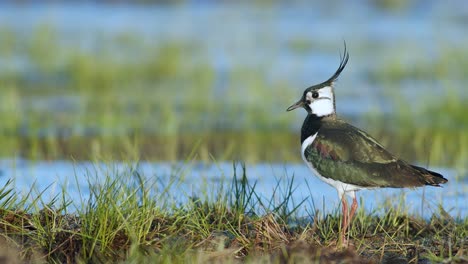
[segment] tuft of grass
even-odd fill
[[[23,197],[15,192],[9,181],[0,191],[0,232],[4,239],[0,242],[12,250],[0,251],[0,257],[22,262],[58,262],[62,263],[89,262],[111,262],[134,263],[151,261],[160,263],[205,262],[223,262],[232,263],[240,260],[249,263],[261,262],[268,263],[304,261],[331,263],[338,260],[353,263],[384,262],[397,259],[407,261],[466,262],[468,218],[453,219],[442,208],[428,220],[410,214],[397,206],[369,213],[359,210],[349,232],[350,248],[338,248],[341,217],[336,212],[322,217],[318,209],[306,217],[297,215],[296,211],[304,201],[292,204],[291,195],[294,191],[292,178],[274,188],[270,197],[264,197],[257,192],[255,182],[248,181],[248,175],[243,165],[240,176],[235,164],[232,180],[208,186],[207,191],[184,195],[175,191],[183,181],[183,169],[178,170],[166,180],[160,177],[148,178],[140,174],[137,166],[129,166],[123,169],[110,166],[97,166],[85,175],[75,175],[87,179],[89,194],[82,193],[79,200],[71,201],[67,196],[67,190],[63,187],[62,194],[46,201],[42,191],[36,195]]]

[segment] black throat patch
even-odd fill
[[[322,125],[322,118],[324,117],[319,117],[314,114],[308,114],[303,123],[301,131],[301,145],[309,136],[313,135],[318,132],[318,131]]]

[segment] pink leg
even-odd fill
[[[345,195],[343,195],[341,200],[342,202],[342,217],[343,217],[342,221],[341,240],[342,244],[347,244],[346,237],[345,238],[347,228],[348,226],[348,206],[347,201]]]
[[[351,222],[355,214],[358,207],[358,205],[357,200],[355,195],[351,207],[349,219],[349,224],[351,224]]]
[[[353,201],[349,214],[348,213],[348,204],[345,195],[343,195],[341,199],[342,203],[342,209],[343,217],[341,235],[341,240],[343,245],[347,245],[346,234],[349,227],[355,214],[358,207],[356,196],[354,195]]]

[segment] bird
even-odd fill
[[[347,245],[346,234],[348,228],[358,207],[356,192],[363,189],[392,188],[412,188],[426,186],[440,186],[448,181],[444,176],[436,172],[409,163],[397,157],[384,148],[379,142],[364,131],[352,125],[337,117],[334,88],[335,83],[349,61],[349,55],[345,42],[343,56],[340,55],[340,64],[335,73],[326,81],[306,88],[298,101],[287,108],[287,112],[299,108],[306,109],[307,115],[302,125],[300,138],[301,144],[301,157],[311,171],[321,180],[335,188],[341,201],[342,208],[341,233],[340,238],[341,244]],[[352,199],[352,204],[349,209],[346,195]]]

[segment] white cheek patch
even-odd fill
[[[328,86],[327,86],[317,91],[319,92],[319,97],[315,99],[313,99],[310,92],[307,94],[307,99],[311,98],[310,99],[311,103],[309,105],[312,111],[312,113],[320,117],[321,116],[326,116],[335,113],[334,104],[334,96],[332,92],[332,87]],[[310,97],[309,98],[309,93],[310,93]]]

